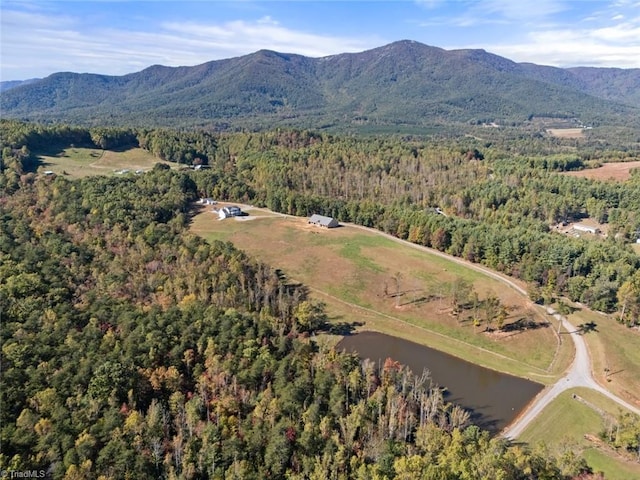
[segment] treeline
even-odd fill
[[[196,174],[158,168],[140,177],[96,177],[70,181],[62,177],[21,175],[17,189],[0,195],[0,294],[2,359],[0,418],[2,447],[0,469],[7,471],[45,471],[48,478],[69,479],[173,478],[178,479],[382,479],[570,478],[590,473],[583,459],[569,451],[553,455],[541,447],[531,451],[470,426],[468,413],[444,401],[442,392],[426,375],[414,374],[391,360],[381,366],[317,345],[309,335],[325,323],[322,308],[309,302],[304,286],[292,284],[279,272],[253,260],[227,243],[207,243],[188,232],[189,206],[200,192]]]
[[[31,171],[36,161],[31,152],[49,152],[71,146],[112,150],[126,149],[140,146],[163,160],[189,165],[206,164],[214,155],[216,148],[216,140],[212,134],[204,131],[179,132],[167,129],[135,129],[111,127],[98,127],[88,128],[65,125],[43,125],[4,120],[0,120],[0,171],[8,169],[18,175]]]
[[[420,142],[413,140],[338,138],[298,131],[254,134],[238,134],[221,137],[213,171],[193,176],[202,194],[259,204],[281,212],[303,216],[319,212],[346,221],[376,228],[405,239],[483,264],[531,283],[534,299],[552,301],[554,296],[563,295],[605,312],[619,311],[618,318],[629,324],[637,323],[640,307],[639,258],[625,245],[640,228],[640,177],[636,175],[626,183],[600,182],[560,175],[550,171],[550,165],[562,170],[575,163],[576,156],[552,155],[545,164],[534,152],[519,152],[515,143],[509,156],[502,150],[486,146],[479,161],[472,145],[462,148],[447,141]],[[550,232],[550,224],[580,219],[588,216],[609,224],[609,234],[606,240],[576,238]],[[553,149],[553,142],[537,146],[541,149]]]
[[[302,216],[320,212],[350,222],[376,228],[408,240],[477,262],[530,282],[534,298],[550,301],[560,294],[604,312],[619,312],[618,319],[629,324],[637,323],[640,310],[640,281],[636,278],[640,260],[626,245],[640,230],[640,174],[625,183],[601,182],[561,175],[557,172],[576,168],[596,160],[597,144],[590,142],[570,148],[558,139],[539,137],[484,142],[467,138],[456,141],[444,139],[338,137],[301,130],[281,130],[264,133],[240,133],[215,136],[209,133],[151,130],[135,132],[138,144],[164,159],[207,164],[211,168],[190,174],[199,195],[263,205],[277,211]],[[31,152],[30,138],[46,138],[61,130],[60,140],[78,136],[78,128],[33,126],[3,121],[3,152],[8,153],[6,165]],[[608,238],[586,240],[550,232],[550,225],[567,221],[578,221],[586,216],[608,224]],[[628,148],[607,148],[606,159],[630,159]],[[17,186],[18,175],[8,173],[9,185]],[[41,133],[28,135],[29,128]]]

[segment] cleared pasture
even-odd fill
[[[555,137],[562,138],[582,138],[584,135],[584,128],[550,128],[546,129],[547,133]]]
[[[588,169],[577,171],[566,172],[560,173],[563,175],[585,178],[604,181],[614,181],[623,182],[631,178],[631,170],[638,168],[640,168],[640,161],[632,161],[630,162],[617,162],[605,163],[600,167],[592,169]]]
[[[170,163],[162,161],[142,148],[136,148],[120,151],[112,151],[90,148],[69,147],[60,151],[36,153],[39,160],[38,172],[51,171],[59,175],[67,175],[73,178],[78,178],[93,175],[112,175],[119,171],[128,170],[132,173],[138,170],[150,170],[157,163]]]
[[[289,279],[309,285],[313,298],[326,303],[331,322],[348,330],[352,328],[379,331],[416,341],[494,369],[530,378],[545,383],[552,381],[568,364],[572,352],[569,345],[558,346],[557,337],[540,312],[523,297],[497,280],[452,261],[399,244],[378,234],[347,226],[329,230],[308,225],[306,219],[289,217],[274,214],[264,215],[265,211],[248,209],[249,218],[259,211],[264,214],[252,221],[228,219],[221,222],[210,209],[202,211],[193,218],[192,231],[210,240],[230,241],[250,254],[282,270]],[[472,309],[467,309],[457,318],[452,314],[451,295],[453,285],[460,278],[472,284],[480,299],[495,294],[508,309],[506,325],[522,319],[532,319],[538,327],[501,334],[484,333],[484,326],[474,326],[470,318]]]

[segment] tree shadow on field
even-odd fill
[[[206,210],[207,206],[208,205],[199,204],[195,204],[193,203],[188,206],[187,215],[187,221],[188,225],[191,225],[195,216],[201,213]]]
[[[500,331],[515,334],[523,333],[528,330],[536,330],[542,328],[548,328],[551,324],[547,322],[535,322],[532,318],[528,317],[522,317],[513,322],[505,324]]]
[[[578,330],[577,329],[578,333],[583,334],[594,332],[598,333],[597,326],[596,322],[591,321],[587,323],[580,324],[577,326]]]
[[[329,333],[333,335],[346,336],[352,335],[356,329],[356,328],[364,325],[364,323],[356,321],[355,322],[337,321],[335,320],[343,318],[342,316],[337,316],[329,319],[321,326],[319,330],[325,332]]]

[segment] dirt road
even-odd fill
[[[575,356],[573,362],[562,378],[542,391],[517,419],[502,432],[503,436],[509,439],[516,439],[536,417],[541,414],[545,407],[561,393],[569,389],[577,387],[585,387],[597,391],[628,410],[640,415],[640,409],[632,405],[612,393],[596,382],[592,375],[592,366],[586,343],[581,333],[565,318],[549,307],[545,310],[560,322],[569,334],[573,341],[575,349]],[[392,240],[409,246],[447,259],[478,271],[502,282],[528,298],[526,290],[506,276],[481,266],[427,247],[417,245],[376,230],[356,225],[350,226],[382,235]]]
[[[577,387],[585,387],[597,391],[628,410],[640,415],[640,409],[630,404],[612,393],[595,381],[592,375],[592,366],[586,343],[580,332],[564,317],[550,308],[546,308],[547,313],[554,316],[561,323],[572,339],[575,347],[575,356],[573,362],[562,378],[552,385],[548,386],[533,400],[519,417],[501,433],[507,439],[516,439],[536,417],[541,414],[545,407],[561,393],[569,389]],[[430,248],[415,244],[375,229],[353,224],[343,224],[343,225],[381,235],[393,241],[430,254],[439,256],[473,269],[502,282],[522,295],[528,297],[527,291],[515,281],[504,275],[484,267]],[[275,214],[285,217],[299,218],[284,214]],[[258,208],[261,210],[274,213],[267,209]]]

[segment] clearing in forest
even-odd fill
[[[584,128],[550,128],[545,131],[551,135],[555,137],[562,138],[582,138],[584,135]]]
[[[266,210],[242,207],[250,215],[243,220],[229,219],[220,221],[211,208],[204,208],[193,218],[192,231],[211,241],[218,240],[231,241],[236,247],[282,271],[290,281],[300,282],[309,287],[313,298],[326,304],[330,321],[338,332],[348,331],[355,326],[359,329],[374,330],[419,342],[487,367],[527,377],[546,383],[567,366],[571,355],[569,341],[559,348],[557,336],[541,312],[519,293],[499,281],[458,263],[396,242],[379,234],[350,226],[328,229],[309,225],[305,218],[283,216]],[[504,315],[505,332],[497,332],[495,320],[491,326],[492,333],[485,332],[487,311],[484,301],[494,296],[505,309]],[[453,310],[453,294],[466,284],[471,290],[457,316]],[[479,300],[474,309],[473,292],[477,294]],[[474,314],[481,321],[474,324],[471,318]]]
[[[600,167],[592,169],[588,169],[577,171],[564,172],[561,174],[597,180],[609,180],[622,182],[631,179],[631,169],[640,168],[640,161],[632,161],[630,162],[617,162],[605,163]]]
[[[72,178],[78,178],[93,175],[111,175],[124,172],[133,174],[137,171],[148,171],[157,163],[168,163],[162,161],[147,151],[141,148],[135,148],[119,151],[102,150],[95,148],[88,148],[70,147],[53,152],[35,153],[39,160],[38,172],[50,171],[58,175],[67,175]]]

